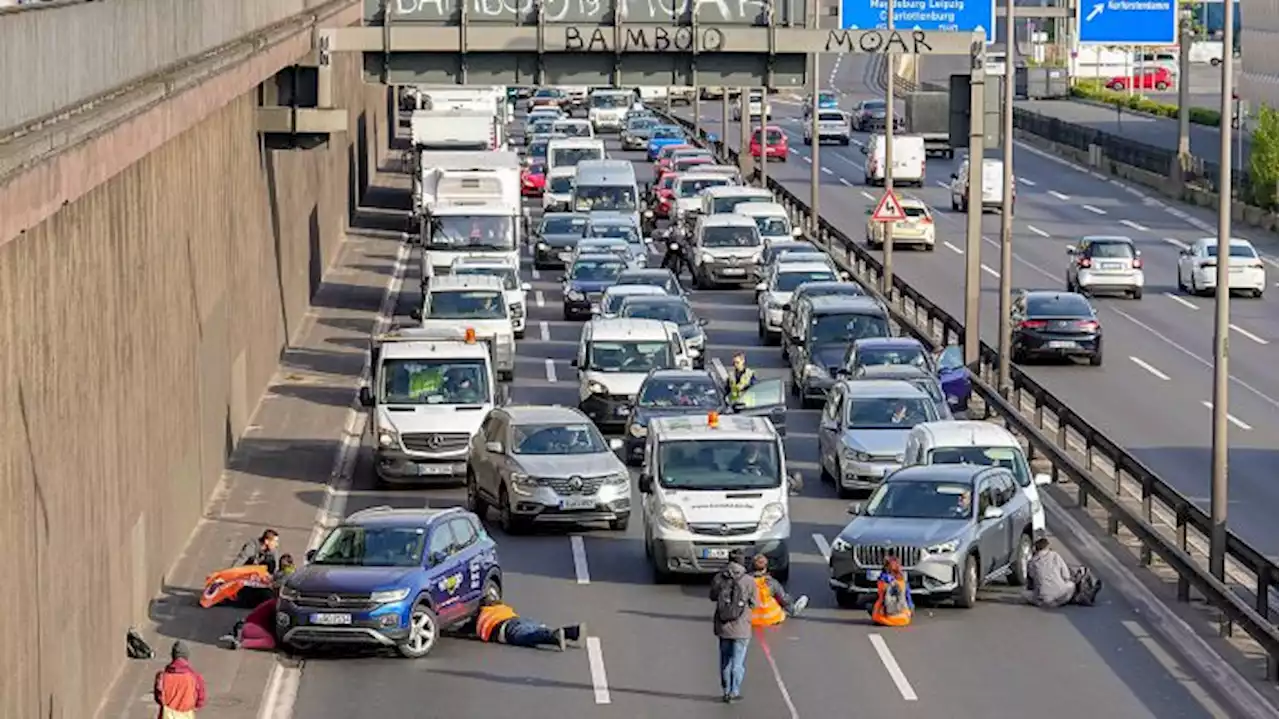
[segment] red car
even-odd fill
[[[669,219],[674,200],[674,184],[679,173],[669,171],[664,173],[654,184],[654,190],[655,200],[653,208],[655,217]]]
[[[541,197],[545,190],[547,178],[546,173],[546,165],[538,163],[524,167],[521,172],[521,187],[522,195],[526,197]]]
[[[669,169],[672,154],[677,150],[686,149],[693,149],[694,146],[687,144],[671,144],[660,148],[654,162],[654,175],[655,179],[659,177]]]
[[[696,155],[688,157],[681,157],[671,162],[669,170],[676,172],[685,172],[691,170],[700,165],[714,164],[714,158],[706,155]]]
[[[1119,76],[1111,78],[1105,86],[1113,91],[1122,91],[1131,87],[1138,89],[1163,91],[1175,87],[1176,79],[1174,75],[1167,67],[1157,67],[1132,76]]]
[[[768,160],[776,159],[786,163],[789,151],[788,141],[785,134],[776,126],[767,126],[764,131],[765,135],[765,141],[763,149],[763,153]],[[754,158],[761,158],[762,150],[760,139],[761,131],[756,130],[753,134],[749,149],[750,155]]]

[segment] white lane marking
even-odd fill
[[[862,196],[869,201],[875,201],[878,199],[866,191],[861,191]]]
[[[831,175],[833,174],[833,171],[829,168],[825,167],[821,167],[821,171],[826,174]]]
[[[861,147],[865,146],[863,142],[855,138],[851,138],[851,142],[856,146]]]
[[[1131,355],[1129,358],[1134,363],[1159,379],[1165,381],[1169,381],[1170,377],[1150,364],[1139,358]]]
[[[776,662],[773,656],[772,651],[763,634],[760,637],[761,648],[770,667],[777,686],[787,708],[790,719],[799,719],[798,711],[786,686]]]
[[[597,704],[610,704],[611,701],[600,641],[599,637],[586,637],[586,646],[595,702]]]
[[[1226,416],[1227,420],[1239,428],[1247,431],[1253,429],[1250,425],[1240,420],[1229,413]],[[1202,405],[1212,411],[1213,411],[1213,403],[1210,401],[1202,401]]]
[[[1151,653],[1155,660],[1163,666],[1168,674],[1186,690],[1206,711],[1213,719],[1226,719],[1229,715],[1208,693],[1198,681],[1139,624],[1132,620],[1123,620],[1122,623],[1140,644]]]
[[[572,534],[569,538],[571,552],[576,580],[578,584],[590,584],[590,577],[584,541],[582,536]]]
[[[1028,186],[1033,187],[1037,185],[1035,181],[1022,177],[1017,177],[1017,181]]]
[[[943,188],[949,189],[950,185],[947,183],[940,181],[936,181],[935,184],[940,187]]]
[[[1106,211],[1093,205],[1089,204],[1082,204],[1081,207],[1086,210],[1095,214],[1102,215],[1107,214]]]
[[[905,701],[917,701],[918,697],[904,673],[883,638],[880,634],[869,634],[868,638],[895,685]]]
[[[1149,228],[1136,222],[1126,219],[1120,219],[1119,223],[1137,231],[1149,231]]]
[[[1031,225],[1027,225],[1027,229],[1034,234],[1043,237],[1047,238],[1051,236],[1050,233],[1044,231],[1035,226]]]
[[[986,265],[987,264],[982,264],[980,267],[982,271],[994,277],[999,278],[1000,276],[999,272],[996,271]]]
[[[1229,328],[1235,331],[1245,337],[1261,345],[1266,345],[1270,343],[1263,338],[1235,324],[1229,324]]]
[[[830,545],[824,536],[819,533],[813,533],[812,538],[818,550],[825,561],[830,561],[831,551]]]
[[[545,369],[548,382],[552,383],[556,383],[557,379],[555,365],[553,360],[548,358],[549,359],[545,359]]]
[[[1061,201],[1066,201],[1070,199],[1069,196],[1054,190],[1049,190],[1048,194]]]
[[[844,185],[844,186],[851,187],[852,185],[848,180],[843,177],[839,177],[841,178],[838,178],[840,183]]]
[[[536,267],[531,267],[531,278],[535,281],[541,280],[540,270]]]
[[[539,327],[541,340],[545,342],[550,340],[550,333],[549,326],[548,322],[544,321],[539,321]]]
[[[803,156],[803,160],[807,163],[812,164],[812,159],[808,156]]]
[[[1186,249],[1190,246],[1188,244],[1179,240],[1172,238],[1165,237],[1160,239],[1164,242],[1180,249]]]
[[[1198,310],[1199,306],[1184,298],[1169,292],[1164,292],[1163,295],[1168,298],[1192,310]]]
[[[545,296],[543,290],[536,290],[535,293],[535,302],[537,306],[541,308],[545,306]]]
[[[948,241],[944,241],[943,245],[954,252],[958,254],[964,254],[964,250],[959,247]]]

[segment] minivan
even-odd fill
[[[1004,200],[1004,165],[1002,160],[985,158],[982,161],[982,210],[993,209],[999,210],[1003,208]],[[967,157],[951,176],[950,189],[951,206],[954,211],[969,212],[969,161]],[[1016,203],[1016,186],[1012,193],[1011,202]]]
[[[923,135],[895,135],[893,139],[893,179],[895,186],[913,184],[919,187],[924,187],[926,172],[926,152]],[[885,155],[885,135],[872,135],[866,145],[861,148],[862,153],[867,156],[864,166],[864,182],[868,185],[883,185],[886,178]]]

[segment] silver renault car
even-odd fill
[[[503,530],[511,535],[539,524],[575,525],[606,522],[612,530],[625,531],[631,514],[630,474],[615,452],[622,449],[621,439],[606,441],[595,426],[580,410],[562,406],[510,406],[493,409],[471,441],[466,487],[467,508],[484,519],[490,506],[498,509]]]

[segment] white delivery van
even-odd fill
[[[895,186],[912,185],[923,187],[926,176],[926,153],[924,137],[920,135],[895,135],[893,139],[893,180]],[[866,145],[860,149],[867,158],[864,163],[864,183],[870,185],[883,185],[886,178],[885,153],[885,135],[872,135]]]
[[[584,160],[604,160],[606,155],[604,141],[593,138],[568,137],[552,139],[548,142],[546,164],[549,172],[560,167],[576,167],[578,163]]]
[[[1004,204],[1003,161],[999,159],[982,159],[982,211],[989,209],[1001,210]],[[967,212],[969,208],[968,194],[969,190],[969,161],[967,157],[951,176],[950,185],[951,206],[953,210]],[[1011,199],[1016,205],[1016,183]]]
[[[673,368],[688,369],[692,368],[692,359],[677,324],[649,319],[620,318],[595,320],[584,325],[577,353],[572,363],[578,374],[579,394],[580,399],[578,408],[603,430],[621,430],[629,421],[631,408],[641,385],[651,370]]]

